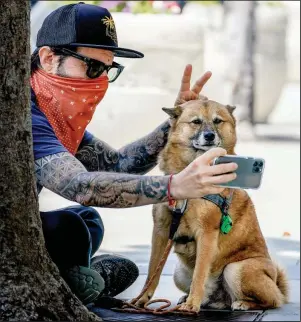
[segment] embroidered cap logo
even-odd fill
[[[116,30],[113,18],[112,17],[104,16],[106,17],[102,19],[102,21],[106,27],[106,35],[112,39],[117,45],[118,42],[117,37]]]

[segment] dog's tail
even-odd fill
[[[284,303],[288,303],[289,297],[289,285],[287,277],[284,270],[277,265],[277,277],[276,284],[278,288],[283,296]]]

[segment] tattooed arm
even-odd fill
[[[157,165],[157,156],[166,144],[168,133],[170,127],[168,121],[161,125],[154,131],[145,137],[124,147],[119,150],[115,150],[105,143],[97,138],[93,138],[89,143],[79,147],[79,150],[76,155],[79,161],[85,166],[88,171],[105,171],[122,172],[136,174],[145,174]]]
[[[163,202],[167,200],[167,192],[168,176],[146,176],[117,173],[99,172],[88,172],[84,166],[72,155],[66,152],[62,152],[39,159],[35,161],[35,171],[38,184],[52,191],[69,200],[88,206],[119,208],[133,207]]]

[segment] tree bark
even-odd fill
[[[32,138],[31,131],[29,74],[30,70],[29,59],[30,55],[29,44],[29,0],[11,0],[9,1],[0,1],[0,85],[0,128],[1,132],[0,149],[0,320],[61,320],[101,321],[101,319],[89,311],[71,292],[69,288],[60,277],[58,269],[50,259],[45,247],[38,207],[38,198],[36,190],[33,168]]]

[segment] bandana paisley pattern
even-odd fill
[[[90,122],[97,106],[103,98],[108,88],[108,76],[102,76],[96,79],[89,79],[67,78],[49,74],[39,68],[31,77],[31,86],[36,95],[38,105],[41,111],[45,114],[55,133],[59,140],[70,153],[75,154],[82,139],[87,126]]]

